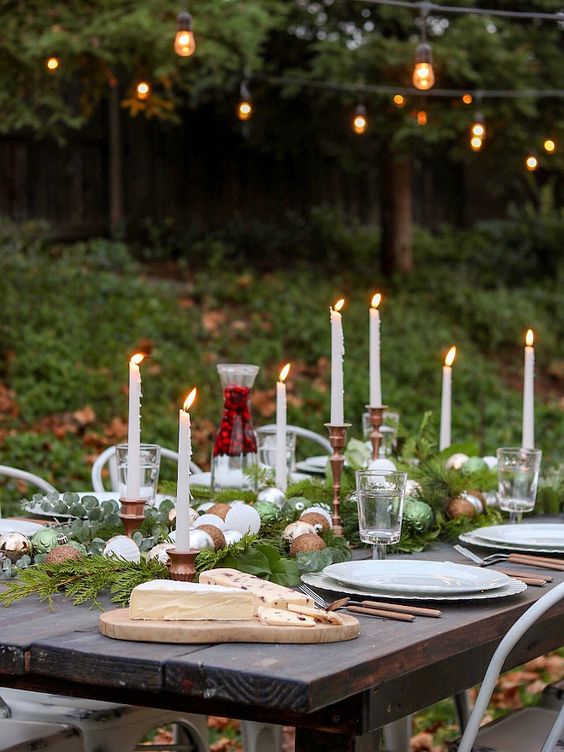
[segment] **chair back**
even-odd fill
[[[495,686],[496,681],[508,655],[518,641],[537,620],[548,610],[564,598],[564,582],[554,587],[533,604],[517,621],[506,634],[496,650],[491,660],[466,728],[459,744],[457,752],[471,752],[483,716],[486,710]],[[540,752],[552,752],[555,745],[564,728],[564,705],[549,735]]]
[[[57,489],[48,482],[35,474],[12,467],[4,465],[0,465],[0,476],[4,476],[23,481],[38,488],[45,493],[53,492],[57,493]]]
[[[299,437],[312,441],[322,447],[325,453],[330,454],[332,453],[332,449],[328,439],[313,431],[302,427],[289,424],[286,429],[295,433]],[[268,431],[276,429],[276,424],[268,424],[258,429],[259,433],[261,430]]]

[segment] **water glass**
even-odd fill
[[[533,511],[535,503],[542,452],[537,449],[513,448],[500,448],[496,451],[498,462],[498,490],[499,508],[510,513],[510,522],[520,522],[522,518],[522,513]]]
[[[390,457],[397,444],[397,438],[399,427],[400,416],[398,412],[385,410],[383,413],[383,420],[379,430],[382,435],[379,452],[379,457]],[[362,416],[363,437],[368,442],[372,429],[370,421],[370,414],[367,410]]]
[[[258,437],[258,458],[259,466],[275,472],[277,451],[276,450],[276,429],[259,429],[257,433]],[[290,430],[286,430],[286,455],[287,477],[290,478],[290,473],[295,469],[296,433]]]
[[[407,473],[394,471],[363,470],[355,472],[356,488],[356,498],[358,509],[360,539],[364,542],[372,544],[372,557],[378,559],[385,559],[385,545],[398,543],[400,539],[405,491],[407,480]]]
[[[160,459],[161,449],[159,445],[149,444],[140,444],[140,498],[144,500],[146,504],[153,506],[155,503],[160,467]],[[118,445],[116,448],[116,456],[118,472],[119,489],[120,497],[125,499],[126,495],[128,463],[128,445]]]

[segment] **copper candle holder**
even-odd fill
[[[369,410],[370,422],[372,429],[369,438],[372,445],[372,460],[378,460],[380,448],[383,436],[380,430],[380,428],[383,422],[383,412],[387,409],[388,405],[372,406],[368,405],[365,407]]]
[[[340,503],[341,479],[345,458],[343,452],[346,440],[346,433],[351,424],[333,425],[326,423],[329,434],[329,440],[333,453],[330,458],[330,462],[332,474],[332,480],[333,498],[332,502],[333,508],[332,518],[333,530],[336,535],[343,535],[343,528],[340,515]]]
[[[189,582],[193,581],[196,575],[195,560],[199,551],[192,549],[185,552],[180,552],[173,548],[166,551],[170,559],[169,568],[172,580],[185,581]]]
[[[137,499],[133,500],[120,498],[121,509],[120,518],[122,521],[125,529],[125,533],[128,537],[132,537],[133,532],[138,529],[139,529],[145,518],[144,512],[145,502],[143,499]]]

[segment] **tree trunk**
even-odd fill
[[[117,80],[113,79],[110,82],[110,90],[108,107],[109,157],[109,221],[111,234],[115,235],[122,226],[124,217],[123,212],[123,175],[122,152],[121,110],[120,103],[119,86]]]
[[[413,270],[412,239],[412,165],[410,155],[399,154],[390,150],[385,157],[383,171],[381,226],[382,250],[382,271],[387,275],[397,272],[405,275]]]

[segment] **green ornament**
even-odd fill
[[[46,554],[58,545],[58,535],[57,531],[51,528],[44,528],[44,529],[37,531],[33,536],[31,540],[34,551],[39,554]]]
[[[262,521],[266,523],[271,523],[276,521],[280,516],[280,511],[278,507],[271,503],[266,501],[259,501],[254,504],[254,509],[258,512],[260,516]]]
[[[416,532],[424,532],[428,530],[432,527],[434,520],[434,516],[433,511],[428,504],[412,497],[406,497],[404,501],[403,521]]]
[[[300,514],[302,512],[307,508],[313,505],[313,502],[305,497],[294,497],[287,500],[282,509],[283,514],[291,514],[295,515],[296,513]]]
[[[461,467],[461,472],[465,474],[469,474],[486,471],[488,470],[488,466],[486,462],[480,457],[471,457],[465,461]]]

